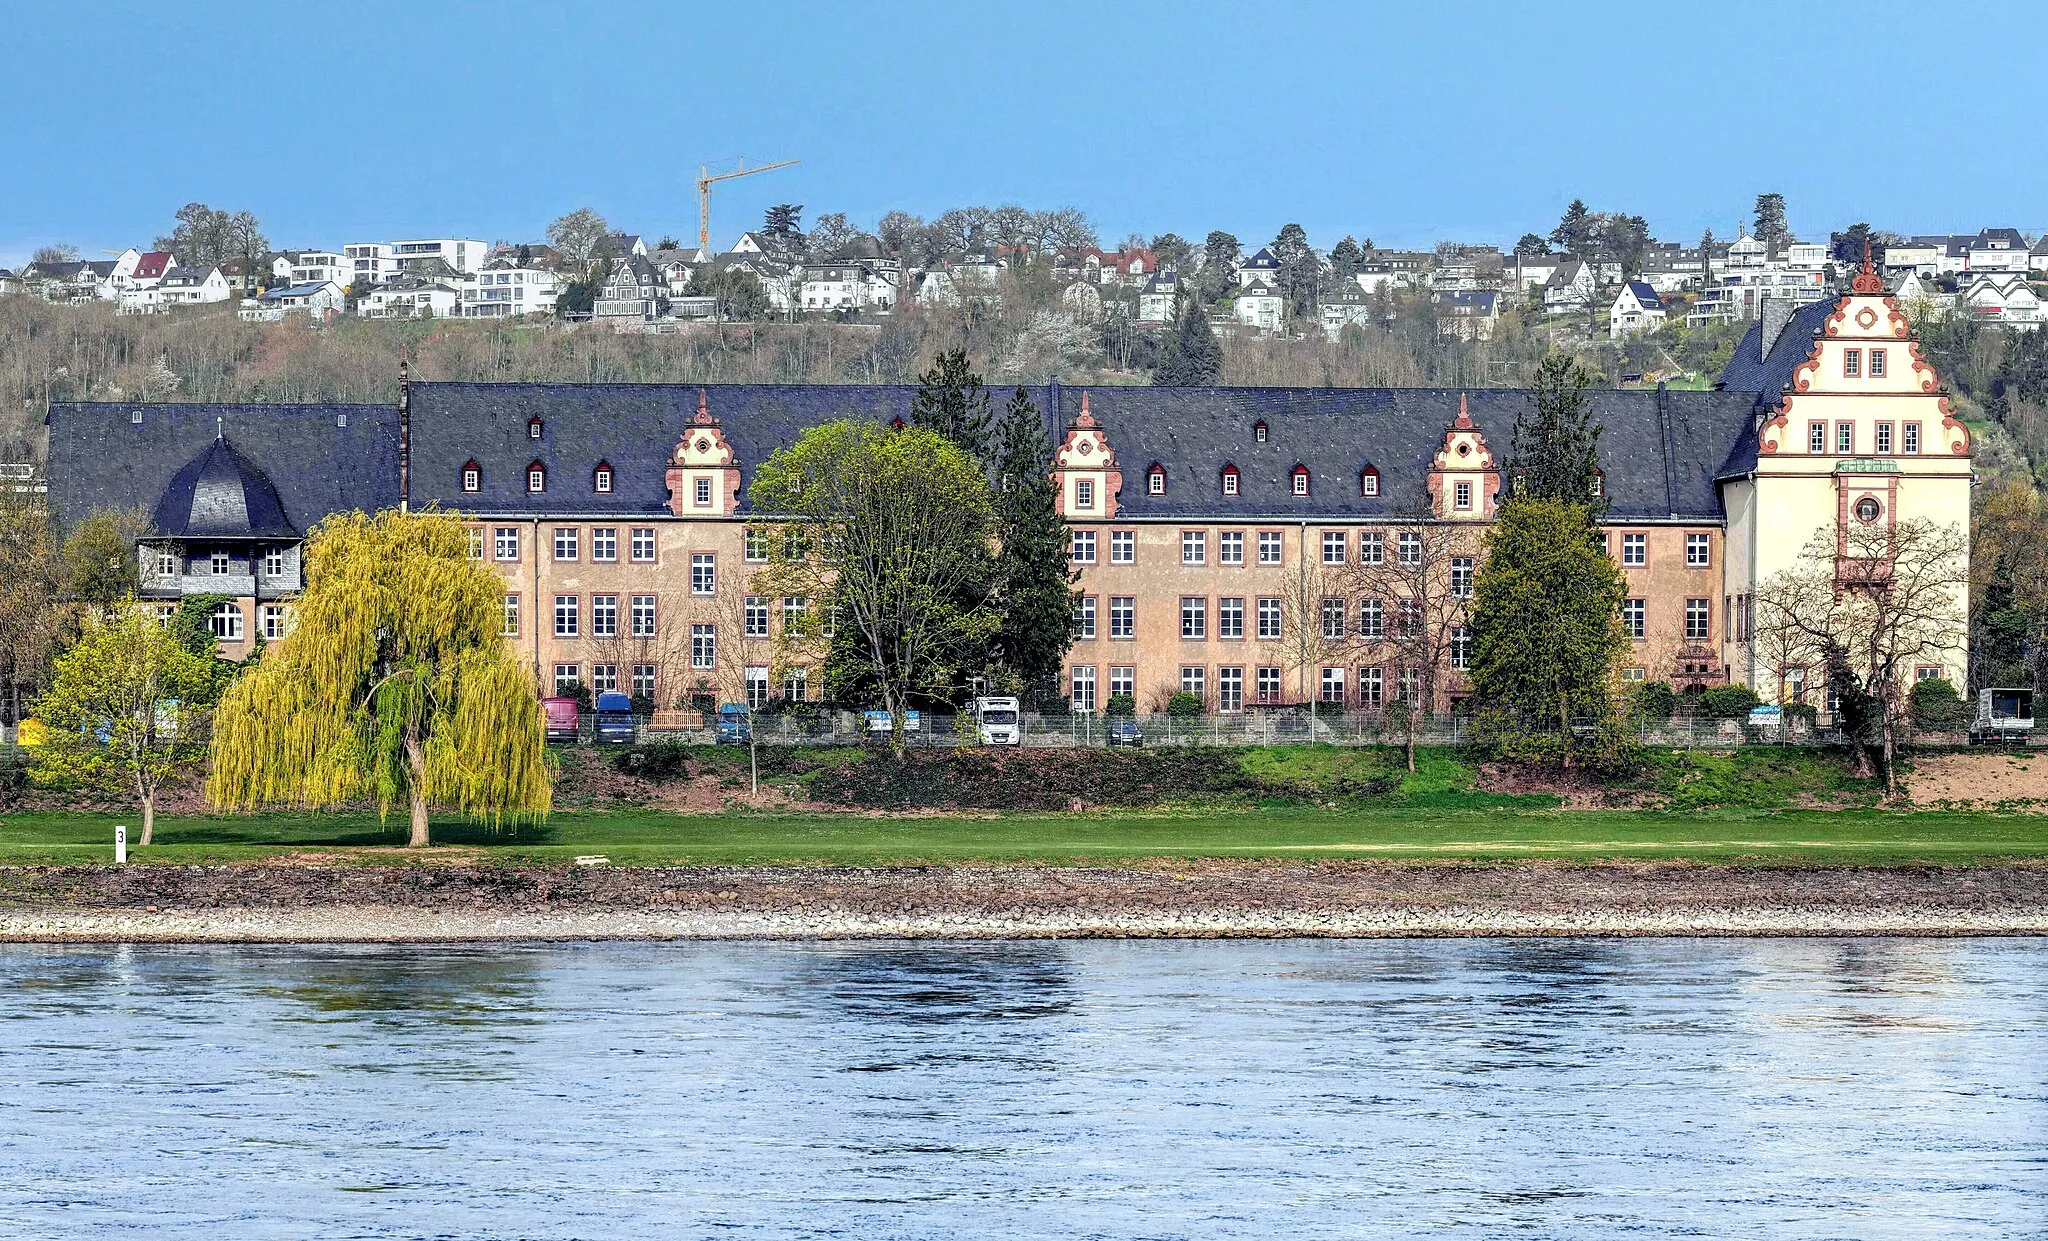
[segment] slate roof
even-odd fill
[[[1751,324],[1715,385],[1720,390],[1756,393],[1761,404],[1773,404],[1791,379],[1794,368],[1809,355],[1815,334],[1835,308],[1839,299],[1825,298],[1796,309],[1767,356],[1760,356],[1762,321]]]
[[[196,287],[204,284],[216,269],[211,267],[204,268],[189,266],[181,266],[172,268],[166,272],[161,283],[163,287]]]
[[[48,413],[50,502],[60,523],[68,525],[104,509],[155,509],[178,472],[206,452],[221,433],[276,489],[286,522],[302,533],[328,513],[390,506],[398,502],[397,411],[394,405],[154,403],[56,403]],[[142,422],[131,421],[139,408]]]
[[[182,467],[166,486],[152,513],[151,528],[159,534],[189,538],[265,538],[295,540],[301,535],[285,515],[278,492],[262,472],[222,436]]]
[[[1994,248],[2026,251],[2028,247],[2022,234],[2015,228],[1984,228],[1973,241],[1973,247],[1990,249]]]
[[[1662,299],[1650,284],[1640,281],[1629,281],[1627,287],[1644,310],[1664,310]]]

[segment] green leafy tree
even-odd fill
[[[58,540],[44,499],[29,491],[0,486],[0,717],[11,722],[21,718],[21,698],[46,684],[52,659],[70,627],[67,610],[59,604],[63,571]]]
[[[1756,197],[1753,233],[1756,238],[1767,246],[1774,247],[1791,239],[1791,233],[1787,225],[1785,197],[1780,193],[1762,193]]]
[[[1586,508],[1596,523],[1606,511],[1597,447],[1602,429],[1594,420],[1587,391],[1592,378],[1571,355],[1553,351],[1538,368],[1532,404],[1517,416],[1506,474],[1515,498],[1554,499]]]
[[[694,272],[684,291],[687,296],[716,298],[718,318],[729,321],[757,321],[767,318],[772,310],[771,300],[754,273],[741,267],[714,267],[704,266]]]
[[[1970,715],[1968,707],[1951,682],[1944,678],[1930,678],[1915,681],[1910,696],[1910,710],[1913,726],[1926,731],[1959,731],[1969,723]]]
[[[1525,233],[1514,246],[1513,253],[1526,258],[1541,257],[1549,254],[1549,243],[1542,237],[1533,233]]]
[[[927,700],[955,696],[985,658],[1002,618],[993,600],[995,508],[985,471],[958,443],[928,427],[893,428],[841,419],[808,429],[789,447],[777,450],[758,470],[748,492],[755,510],[786,516],[768,538],[769,564],[755,579],[760,593],[828,601],[822,615],[832,617],[834,657],[859,659],[892,720],[892,749],[903,759],[903,716],[916,696]],[[777,663],[791,663],[792,646],[817,642],[814,630],[783,634]]]
[[[294,629],[230,687],[216,718],[209,797],[220,808],[246,809],[274,803],[328,808],[374,794],[382,814],[401,802],[410,810],[410,846],[430,844],[428,808],[442,806],[492,823],[542,818],[551,807],[552,777],[544,745],[542,713],[529,671],[518,664],[502,638],[503,580],[468,555],[468,533],[458,516],[440,512],[386,512],[337,514],[319,523],[306,544],[307,585],[294,606]]]
[[[997,596],[1002,618],[996,640],[998,660],[1020,678],[1031,701],[1042,702],[1059,696],[1061,667],[1071,643],[1074,571],[1070,566],[1066,530],[1050,475],[1052,450],[1041,415],[1027,391],[1020,386],[1009,401],[1001,425],[999,462]]]
[[[1473,650],[1470,674],[1476,704],[1475,736],[1505,757],[1554,759],[1567,768],[1583,765],[1610,767],[1626,762],[1626,733],[1617,710],[1614,675],[1628,644],[1617,620],[1627,586],[1618,567],[1600,548],[1597,525],[1587,507],[1556,496],[1516,496],[1504,504],[1488,538],[1488,554],[1477,576],[1472,610]]]
[[[1151,380],[1152,386],[1175,387],[1202,387],[1214,385],[1220,375],[1223,361],[1223,351],[1214,334],[1203,306],[1184,294],[1178,302],[1172,329],[1167,335]]]
[[[952,442],[977,461],[987,460],[991,417],[990,397],[968,360],[964,349],[956,349],[940,354],[932,366],[918,377],[918,390],[913,399],[911,425],[931,430]]]
[[[57,659],[52,685],[36,704],[36,717],[48,728],[45,740],[34,749],[31,777],[46,783],[133,792],[142,813],[141,846],[153,844],[154,811],[159,791],[177,772],[198,762],[205,754],[202,735],[216,682],[210,661],[191,652],[149,612],[127,599],[88,621],[78,642]]]
[[[138,588],[137,542],[149,525],[139,512],[120,510],[99,510],[78,523],[65,538],[62,551],[64,577],[72,598],[102,610],[135,594]]]
[[[593,209],[585,207],[568,213],[558,218],[547,227],[549,242],[564,257],[585,268],[596,255],[600,244],[609,234],[610,227],[606,220]]]

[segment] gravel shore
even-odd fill
[[[576,939],[1555,936],[1566,935],[1939,935],[2048,934],[2048,865],[1851,868],[1732,867],[1689,864],[1410,865],[1349,862],[1299,863],[1164,862],[1122,867],[688,868],[236,865],[232,866],[0,867],[0,942],[408,942]]]

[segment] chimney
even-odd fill
[[[1773,347],[1792,317],[1793,305],[1789,298],[1775,298],[1767,295],[1762,299],[1760,309],[1760,362],[1767,359]]]

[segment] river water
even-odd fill
[[[1618,940],[1258,941],[935,944],[596,944],[461,948],[0,947],[0,1237],[1197,1238],[1451,1237],[2011,1238],[2048,1236],[2048,940]]]

